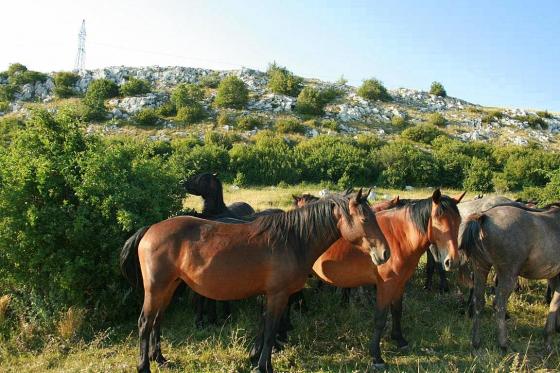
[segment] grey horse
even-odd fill
[[[507,351],[507,333],[505,321],[507,301],[516,284],[517,277],[521,276],[530,279],[547,279],[550,287],[554,290],[545,327],[545,346],[550,352],[552,336],[557,320],[557,314],[560,304],[560,208],[555,206],[547,210],[527,208],[514,203],[498,206],[481,213],[477,213],[468,217],[460,241],[460,250],[464,251],[471,260],[474,268],[474,298],[475,310],[473,319],[472,344],[475,349],[481,345],[480,329],[480,317],[484,304],[484,292],[489,270],[494,267],[497,277],[497,283],[495,303],[499,346],[503,351]]]

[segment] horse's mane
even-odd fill
[[[411,219],[416,227],[421,233],[425,234],[427,233],[428,223],[431,216],[432,200],[432,196],[425,199],[406,199],[400,200],[398,205],[393,209],[399,209],[406,208],[409,214]],[[448,212],[460,216],[457,204],[454,199],[446,195],[442,195],[436,211],[436,215],[441,216]]]
[[[325,241],[334,240],[339,235],[338,231],[337,222],[334,212],[335,207],[339,208],[347,222],[351,225],[348,197],[337,195],[329,195],[303,207],[285,212],[280,212],[260,217],[255,220],[256,230],[255,236],[260,234],[267,233],[271,243],[287,247],[289,246],[300,253],[304,253],[308,246],[318,238]],[[359,205],[360,212],[367,216],[370,212],[369,205],[365,199]]]

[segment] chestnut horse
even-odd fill
[[[361,249],[377,264],[382,264],[390,258],[389,246],[361,190],[354,197],[332,196],[299,209],[260,217],[252,222],[241,224],[227,224],[186,216],[174,217],[139,230],[127,240],[122,250],[120,265],[124,275],[133,285],[144,284],[144,302],[139,320],[140,354],[138,370],[142,372],[150,372],[150,359],[164,365],[166,361],[161,352],[160,341],[160,327],[162,316],[178,284],[183,281],[196,292],[210,298],[221,300],[237,300],[264,293],[267,297],[264,327],[257,337],[252,353],[252,361],[257,363],[257,369],[262,372],[272,372],[271,355],[277,327],[290,295],[303,287],[314,262],[329,246],[342,237]]]
[[[368,255],[357,249],[350,242],[340,239],[321,255],[313,266],[314,273],[326,283],[341,287],[356,287],[366,285],[376,285],[375,327],[371,349],[375,367],[384,367],[379,344],[385,326],[389,307],[392,314],[392,329],[391,336],[402,349],[409,344],[403,337],[401,327],[402,301],[405,285],[414,272],[421,257],[431,244],[436,245],[440,253],[446,252],[444,264],[447,270],[459,265],[458,242],[458,230],[461,220],[457,206],[464,194],[456,199],[441,195],[440,190],[435,190],[431,198],[414,200],[392,209],[378,212],[374,215],[391,248],[391,258],[383,265],[373,265]],[[392,201],[386,201],[384,207],[390,207]],[[378,210],[384,206],[377,206]]]

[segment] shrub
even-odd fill
[[[396,127],[401,128],[406,127],[408,124],[406,119],[405,118],[405,117],[397,115],[394,115],[391,119],[391,124]]]
[[[369,155],[368,151],[358,146],[354,141],[344,137],[324,136],[318,136],[315,138],[304,141],[297,145],[296,150],[297,156],[302,162],[304,167],[303,171],[306,181],[317,182],[327,182],[338,183],[343,187],[353,183],[362,185],[371,183],[376,175],[377,169],[374,158]]]
[[[199,85],[193,84],[180,84],[173,89],[171,96],[171,101],[176,106],[174,107],[178,110],[183,107],[187,106],[191,106],[199,103],[204,97],[204,93],[202,89]]]
[[[440,113],[435,112],[437,113],[432,113],[428,118],[427,123],[438,127],[444,127],[446,126],[448,122],[444,116]]]
[[[487,160],[478,158],[472,158],[471,162],[467,171],[466,172],[464,181],[463,185],[466,190],[471,191],[481,192],[485,193],[493,191],[493,176],[490,164]]]
[[[119,89],[122,96],[133,96],[145,94],[151,92],[151,85],[147,80],[135,78],[134,77],[129,79],[121,85]]]
[[[92,81],[88,87],[82,103],[84,103],[88,109],[87,115],[88,119],[104,119],[105,111],[104,101],[109,98],[116,97],[118,94],[119,89],[117,84],[110,80],[106,79],[98,79]]]
[[[529,187],[525,188],[521,194],[522,199],[536,199],[540,205],[544,205],[560,201],[560,170],[556,170],[549,173],[548,176],[550,180],[544,187]]]
[[[494,120],[498,120],[502,118],[504,116],[503,115],[502,111],[498,110],[493,110],[489,112],[482,116],[482,122],[488,124],[494,121]]]
[[[435,126],[431,124],[421,124],[405,129],[401,134],[402,137],[412,141],[424,143],[429,144],[437,137],[446,134]]]
[[[202,172],[219,172],[220,174],[227,173],[229,161],[229,155],[227,150],[222,146],[212,144],[187,146],[183,143],[173,143],[174,152],[169,159],[169,163],[175,174],[180,178],[186,178]]]
[[[446,97],[447,95],[446,90],[445,90],[443,85],[439,82],[436,81],[432,82],[430,89],[430,94],[435,95],[441,97]]]
[[[16,86],[20,86],[26,84],[33,84],[36,82],[45,82],[48,77],[46,74],[40,72],[28,70],[27,67],[19,63],[15,63],[10,65],[7,71],[7,75],[9,83]]]
[[[321,93],[322,100],[325,104],[330,102],[343,95],[344,91],[337,85],[330,85],[325,88],[321,89],[320,93]]]
[[[539,117],[543,118],[547,118],[548,119],[552,118],[552,114],[551,114],[547,111],[537,111],[536,113]]]
[[[4,101],[0,101],[0,112],[4,113],[9,111],[10,107],[9,102]]]
[[[358,95],[366,99],[371,100],[389,101],[393,100],[387,90],[379,80],[373,78],[371,79],[364,80],[357,92]]]
[[[295,97],[299,94],[303,86],[303,79],[294,75],[284,67],[278,66],[275,62],[269,66],[267,73],[269,80],[267,86],[269,90],[275,93],[287,95]]]
[[[236,182],[243,181],[242,185],[274,185],[282,181],[292,184],[301,181],[301,169],[299,161],[294,155],[294,151],[281,137],[275,136],[267,131],[263,131],[255,136],[256,140],[255,144],[235,144],[229,152],[230,158],[230,169],[232,174],[243,175],[240,177],[236,177]]]
[[[30,297],[36,297],[35,308],[42,304],[57,309],[66,309],[69,305],[96,308],[100,315],[115,316],[131,307],[124,297],[130,288],[122,278],[116,265],[123,242],[138,228],[164,219],[181,204],[176,195],[178,180],[171,175],[165,163],[151,152],[149,144],[131,142],[105,142],[94,135],[87,135],[80,124],[61,111],[56,118],[41,110],[27,122],[25,129],[17,131],[13,140],[5,151],[0,152],[0,179],[2,183],[0,190],[0,215],[2,223],[0,233],[0,289],[18,289]]]
[[[177,111],[176,119],[186,124],[192,124],[197,123],[201,121],[205,118],[205,111],[202,105],[198,103],[194,103],[187,106],[180,107]]]
[[[248,90],[245,83],[237,77],[232,75],[225,78],[219,84],[215,101],[216,106],[220,107],[241,109],[245,106],[248,100]]]
[[[157,113],[159,116],[168,117],[175,116],[177,112],[175,105],[172,101],[168,101],[163,104],[157,108]]]
[[[54,86],[55,84],[54,92],[57,97],[61,98],[65,98],[70,97],[76,95],[74,87],[80,78],[78,74],[71,72],[57,72],[54,76]]]
[[[378,150],[377,155],[382,171],[379,180],[385,186],[396,188],[403,188],[407,185],[424,187],[427,186],[439,185],[439,166],[431,154],[417,148],[412,144],[400,141],[396,141],[387,144]]]
[[[464,175],[470,164],[472,156],[469,148],[469,144],[444,136],[440,136],[431,141],[433,152],[433,156],[438,163],[440,168],[439,179],[439,185],[456,188],[462,188],[463,184]]]
[[[325,128],[338,132],[340,129],[339,123],[332,119],[325,119],[320,122],[321,126],[321,127]]]
[[[156,125],[159,119],[159,117],[157,113],[157,110],[152,108],[143,108],[135,114],[134,113],[133,119],[141,125],[150,126]]]
[[[17,91],[17,86],[16,86],[9,84],[0,84],[0,101],[4,101],[8,102],[13,100]]]
[[[229,150],[235,142],[240,141],[240,137],[237,135],[229,133],[222,133],[214,131],[206,131],[204,139],[204,143],[207,144],[219,146]]]
[[[299,94],[297,98],[296,107],[295,106],[296,111],[302,114],[317,115],[322,115],[325,103],[320,91],[312,87],[306,86]]]
[[[519,121],[528,123],[528,125],[532,128],[539,128],[546,129],[547,125],[545,121],[540,116],[534,115],[519,115],[521,116],[516,116],[513,118]]]
[[[234,123],[235,122],[235,118],[234,114],[230,113],[229,112],[225,110],[221,110],[216,117],[216,121],[217,125],[222,126],[230,125]]]
[[[297,133],[304,134],[306,131],[306,129],[301,122],[301,121],[296,118],[292,117],[281,117],[276,120],[275,126],[276,130],[280,133]]]
[[[235,127],[241,130],[251,130],[255,128],[262,128],[266,123],[266,118],[260,116],[254,115],[242,115],[236,119]]]
[[[204,87],[211,88],[216,88],[218,87],[221,80],[220,74],[215,71],[203,76],[199,79],[199,80],[198,84]]]

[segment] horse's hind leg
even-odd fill
[[[547,318],[545,326],[545,345],[547,350],[550,351],[552,350],[552,336],[557,324],[558,320],[558,312],[560,305],[560,280],[559,276],[557,276],[548,280],[548,285],[551,290],[553,290],[553,293],[549,308],[549,312]]]
[[[450,292],[449,291],[449,287],[447,279],[446,273],[441,263],[435,263],[439,276],[439,287],[440,293]]]
[[[402,332],[401,325],[402,311],[402,307],[403,295],[397,300],[393,301],[391,305],[392,325],[391,338],[397,343],[398,347],[402,349],[408,347],[408,342],[404,338]]]
[[[498,343],[503,352],[507,351],[507,337],[506,316],[507,302],[517,283],[517,276],[509,273],[506,274],[498,273],[497,277],[499,281],[496,290],[496,297],[495,301],[496,305],[496,317],[498,332]]]
[[[167,359],[163,355],[161,351],[161,324],[163,317],[163,313],[169,304],[177,287],[182,281],[178,279],[175,283],[171,284],[168,290],[163,294],[161,299],[162,301],[161,307],[156,316],[154,320],[153,328],[150,336],[149,357],[150,361],[155,361],[160,366],[167,364]]]
[[[486,283],[489,271],[489,268],[484,268],[478,265],[474,264],[474,284],[472,297],[472,301],[474,310],[473,319],[472,338],[471,340],[473,348],[478,349],[480,346],[481,340],[479,331],[480,327],[480,318],[484,307],[485,301],[484,295]]]

